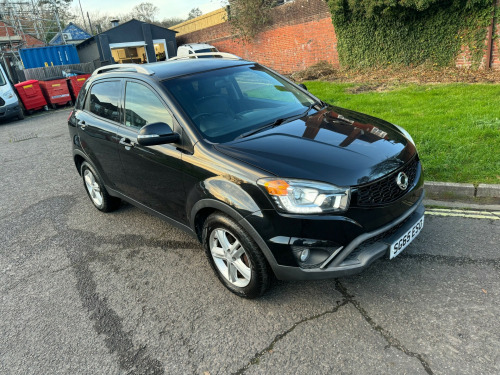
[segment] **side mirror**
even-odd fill
[[[168,124],[159,122],[146,125],[142,127],[137,137],[137,141],[140,145],[147,146],[158,145],[163,144],[174,143],[178,142],[180,138],[179,134],[173,132],[171,128]]]
[[[308,90],[305,84],[301,83],[297,85],[302,88],[307,91],[308,91]]]

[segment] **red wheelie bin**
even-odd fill
[[[48,81],[40,81],[40,86],[47,102],[55,109],[57,105],[72,104],[72,100],[69,91],[67,83],[65,78],[61,79],[56,79]]]
[[[39,84],[39,80],[30,80],[21,82],[14,85],[20,97],[26,111],[30,112],[34,110],[38,110],[43,108],[47,111],[47,102],[43,94]]]
[[[74,101],[76,101],[76,100],[81,89],[85,82],[91,75],[92,74],[81,74],[83,75],[72,76],[68,78],[68,85]]]

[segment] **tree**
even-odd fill
[[[144,2],[135,6],[132,10],[132,16],[137,19],[144,22],[148,22],[152,23],[155,22],[155,17],[158,12],[159,12],[159,8],[154,5],[154,4],[148,2]]]
[[[41,0],[38,4],[43,26],[45,41],[47,43],[58,33],[62,30],[72,17],[70,6],[72,0]]]
[[[166,18],[164,19],[160,22],[159,23],[160,26],[168,28],[172,26],[176,25],[185,21],[186,20],[178,17],[172,17],[170,18]]]
[[[189,12],[187,20],[188,18],[188,20],[201,16],[202,14],[201,10],[197,7],[196,8],[192,8]]]
[[[231,0],[228,15],[228,19],[236,34],[238,34],[243,40],[248,41],[254,38],[270,21],[270,10],[275,4],[274,0]]]

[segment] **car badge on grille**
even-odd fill
[[[409,179],[407,175],[403,172],[401,172],[397,175],[396,182],[398,186],[401,190],[406,190],[408,186]]]

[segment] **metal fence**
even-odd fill
[[[60,65],[56,66],[35,68],[20,70],[16,71],[19,81],[23,81],[35,79],[36,80],[46,80],[52,78],[59,77],[63,77],[62,71],[73,70],[78,71],[84,73],[91,73],[97,68],[93,62],[84,63],[67,65]]]

